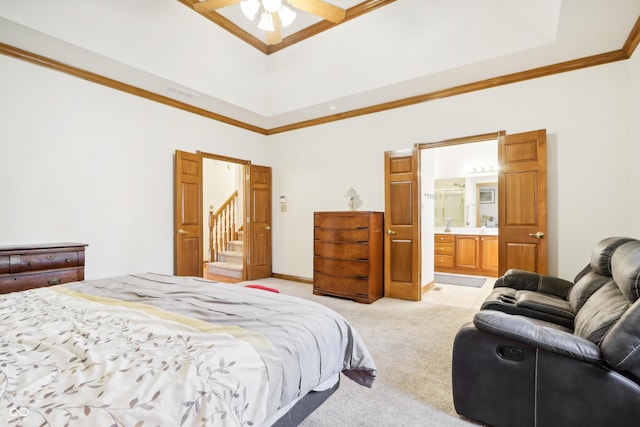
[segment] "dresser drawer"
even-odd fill
[[[351,243],[315,241],[314,244],[314,255],[321,257],[356,260],[368,260],[369,256],[369,247],[368,243]]]
[[[454,264],[453,260],[454,260],[453,256],[451,255],[435,255],[435,264],[434,266],[437,270],[440,266],[441,267],[453,268]]]
[[[78,261],[79,259],[77,252],[52,252],[48,253],[23,255],[20,256],[21,271],[36,271],[48,269],[63,268],[74,267],[79,265]]]
[[[324,273],[328,272],[335,276],[348,277],[353,277],[366,279],[369,274],[369,265],[368,261],[345,260],[339,259],[327,258],[315,256],[314,259],[314,272]]]
[[[369,224],[369,216],[366,214],[347,214],[349,213],[339,214],[325,215],[321,213],[316,213],[314,217],[314,224],[315,228],[351,229],[358,228],[368,228]]]
[[[453,255],[454,253],[454,244],[452,243],[442,243],[436,242],[434,248],[436,256],[437,255]]]
[[[314,293],[329,293],[343,296],[358,297],[367,297],[369,290],[369,283],[367,279],[363,279],[339,277],[328,274],[316,273],[314,275]]]
[[[0,276],[0,293],[6,293],[19,291],[39,287],[49,286],[76,281],[84,280],[84,272],[82,267],[57,270],[54,271],[27,273],[5,277]]]
[[[454,236],[452,235],[437,234],[435,235],[434,236],[434,243],[438,244],[439,243],[453,243],[454,241]]]
[[[314,240],[333,241],[358,242],[369,242],[369,229],[334,229],[314,228]]]

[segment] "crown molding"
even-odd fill
[[[103,76],[99,74],[66,64],[56,60],[0,42],[0,54],[8,56],[61,72],[95,83],[117,90],[189,112],[198,115],[238,127],[254,132],[266,135],[267,130],[223,115],[200,108],[123,82]]]
[[[634,53],[640,41],[640,17],[639,17],[621,49],[609,52],[554,64],[465,84],[432,92],[374,105],[269,129],[254,126],[244,122],[194,106],[85,70],[0,42],[0,54],[9,56],[62,72],[102,85],[205,117],[263,135],[272,135],[356,117],[404,107],[435,100],[552,75],[629,59]]]

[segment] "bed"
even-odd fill
[[[0,295],[0,420],[23,426],[203,426],[294,426],[338,388],[340,373],[366,387],[371,387],[376,377],[376,367],[361,338],[345,319],[320,304],[282,294],[190,277],[179,277],[149,273],[85,281]]]

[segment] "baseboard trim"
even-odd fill
[[[422,295],[434,288],[436,286],[436,282],[434,281],[432,281],[422,286]]]
[[[300,282],[309,284],[313,285],[313,280],[312,278],[308,278],[297,276],[288,275],[276,273],[272,273],[272,277],[280,279],[285,280]]]

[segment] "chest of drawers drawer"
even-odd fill
[[[369,246],[367,242],[363,243],[341,242],[314,241],[314,255],[322,257],[345,259],[368,260],[369,256]]]
[[[28,273],[19,275],[15,275],[3,277],[0,276],[0,293],[6,293],[20,291],[39,287],[50,286],[81,280],[83,280],[84,275],[80,268],[72,268],[53,271]]]

